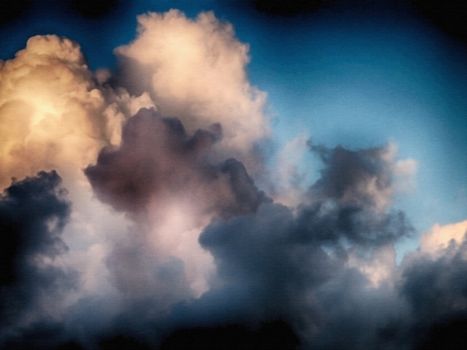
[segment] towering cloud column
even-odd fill
[[[221,22],[210,12],[202,13],[194,20],[189,19],[182,13],[175,9],[163,14],[152,13],[138,16],[138,37],[128,45],[117,48],[116,52],[123,62],[127,74],[125,82],[136,91],[148,91],[162,114],[179,118],[190,133],[199,128],[205,128],[214,123],[220,123],[223,131],[223,139],[219,146],[231,156],[241,157],[242,161],[251,160],[251,150],[255,143],[267,135],[268,126],[264,111],[265,93],[252,86],[248,80],[246,69],[248,61],[248,46],[240,42],[235,38],[232,26]]]

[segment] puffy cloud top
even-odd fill
[[[125,60],[125,67],[130,70],[130,82],[134,87],[148,89],[160,111],[165,115],[179,117],[190,132],[199,128],[205,128],[214,123],[220,123],[224,133],[223,145],[232,152],[239,152],[245,156],[255,142],[266,136],[268,129],[267,122],[264,112],[265,94],[250,84],[246,74],[246,65],[248,61],[248,47],[236,39],[231,25],[222,23],[210,12],[202,13],[194,20],[189,19],[180,11],[172,10],[164,14],[150,13],[138,17],[138,36],[131,44],[117,48],[116,53]]]
[[[0,185],[5,185],[11,176],[20,177],[34,174],[37,170],[57,168],[68,174],[76,171],[72,168],[83,166],[92,160],[101,144],[101,115],[105,107],[104,97],[96,86],[83,58],[79,46],[71,41],[52,36],[35,36],[29,40],[25,49],[19,52],[14,59],[4,62],[0,69],[0,159],[3,170],[0,180]]]

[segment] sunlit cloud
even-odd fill
[[[440,327],[452,327],[454,341],[466,321],[467,221],[441,225],[437,224],[421,236],[418,247],[397,261],[397,243],[417,236],[417,229],[396,201],[401,196],[410,196],[417,188],[418,160],[401,155],[396,141],[381,140],[378,146],[355,148],[337,144],[316,143],[306,130],[287,141],[275,154],[268,154],[268,145],[276,145],[267,111],[266,93],[255,86],[248,75],[249,46],[238,39],[231,24],[206,11],[191,19],[179,10],[139,15],[135,39],[115,49],[119,69],[91,70],[77,41],[54,35],[34,35],[13,58],[0,62],[0,246],[2,262],[0,288],[0,347],[53,348],[70,345],[86,349],[100,349],[116,340],[131,349],[140,346],[169,348],[187,344],[201,347],[219,336],[240,346],[319,349],[423,348],[439,335]],[[315,157],[320,168],[304,166],[307,153]]]

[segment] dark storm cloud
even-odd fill
[[[28,178],[19,182],[15,182],[7,188],[1,198],[0,207],[0,223],[2,230],[1,243],[2,257],[2,272],[0,280],[3,284],[15,283],[21,271],[21,263],[31,254],[40,254],[54,256],[62,252],[65,247],[59,236],[60,231],[65,223],[69,213],[68,203],[62,198],[56,187],[60,184],[60,178],[56,172],[49,173],[40,172],[36,178]],[[47,225],[54,222],[56,228],[52,231]]]
[[[210,186],[220,176],[228,175],[228,184],[233,194],[233,207],[224,206],[223,213],[208,226],[200,236],[200,244],[214,256],[218,274],[211,280],[211,289],[196,301],[186,298],[165,317],[156,317],[150,308],[165,294],[156,287],[138,280],[138,275],[145,272],[150,254],[144,253],[144,242],[136,243],[137,237],[117,245],[109,261],[109,268],[114,271],[119,289],[131,296],[143,293],[130,304],[133,311],[124,313],[118,326],[107,341],[126,335],[140,341],[138,330],[149,333],[157,327],[159,336],[151,339],[165,348],[175,348],[182,345],[205,346],[217,333],[226,338],[235,337],[237,346],[271,348],[271,342],[295,349],[301,341],[302,346],[316,348],[365,348],[383,345],[387,348],[400,346],[402,330],[398,327],[407,311],[404,303],[395,290],[372,286],[367,277],[355,267],[348,266],[349,255],[357,253],[371,260],[372,254],[411,233],[412,229],[402,213],[382,205],[392,194],[394,183],[394,164],[387,147],[353,151],[340,147],[331,149],[310,144],[311,150],[319,155],[324,165],[320,178],[309,188],[307,200],[294,212],[288,207],[272,202],[258,190],[240,162],[231,159],[216,167],[209,162],[209,153],[219,135],[213,131],[200,131],[189,137],[177,119],[163,119],[152,110],[143,110],[125,125],[121,148],[102,152],[96,165],[85,170],[95,190],[104,200],[123,210],[142,210],[153,195],[157,196],[159,188],[170,188],[175,193],[178,187],[189,188],[206,181]],[[183,266],[174,261],[167,271],[172,277],[169,290],[173,293],[183,289]],[[270,324],[278,325],[275,332],[267,331]],[[188,174],[182,181],[177,179],[180,173]],[[375,309],[376,313],[368,314],[367,308]],[[130,207],[135,203],[142,203],[136,207]],[[276,337],[280,333],[283,343]],[[190,185],[190,178],[197,180]]]
[[[400,213],[374,209],[375,202],[380,200],[379,196],[392,186],[392,170],[385,147],[358,151],[353,151],[338,147],[333,149],[311,146],[322,157],[324,165],[321,178],[309,189],[309,202],[302,205],[296,213],[282,205],[264,201],[255,212],[226,219],[218,219],[205,229],[200,238],[200,244],[214,256],[218,272],[213,288],[187,310],[182,319],[196,318],[195,324],[202,324],[206,327],[234,324],[256,326],[268,321],[280,320],[302,336],[303,346],[315,348],[371,348],[385,341],[386,331],[393,321],[400,319],[405,311],[395,294],[381,288],[372,288],[367,278],[355,268],[347,266],[349,255],[357,250],[367,255],[411,232],[411,227]],[[379,181],[379,188],[368,191],[369,185]],[[367,314],[367,308],[378,309],[378,314]],[[337,332],[343,337],[334,337]],[[212,310],[229,310],[224,312]]]
[[[43,259],[53,259],[64,253],[67,248],[61,238],[61,233],[70,213],[70,203],[66,200],[64,190],[60,187],[61,179],[55,171],[41,172],[36,176],[13,182],[0,197],[0,254],[1,258],[0,291],[0,317],[2,325],[0,329],[0,342],[10,341],[22,333],[16,327],[27,333],[37,331],[37,316],[46,311],[41,308],[46,304],[53,305],[59,303],[59,297],[70,290],[76,282],[76,276],[73,272],[46,263]],[[41,318],[42,328],[48,328]]]
[[[262,204],[256,213],[229,219],[227,222],[219,221],[212,224],[206,229],[200,238],[200,243],[213,254],[218,269],[220,285],[226,285],[226,290],[236,291],[250,300],[243,305],[249,317],[278,317],[282,315],[292,308],[288,303],[299,299],[308,286],[326,280],[338,267],[340,261],[332,261],[319,245],[309,242],[304,242],[296,238],[299,226],[289,209],[278,204]],[[293,289],[295,296],[289,294]]]
[[[142,178],[152,176],[167,187],[172,185],[160,173],[160,151],[189,164],[203,179],[215,169],[216,176],[228,175],[227,182],[235,195],[233,203],[244,203],[244,207],[229,209],[229,215],[218,215],[200,236],[200,244],[213,255],[218,272],[211,280],[211,289],[198,299],[190,298],[184,275],[183,264],[175,258],[161,263],[147,247],[143,235],[132,235],[123,240],[117,240],[107,262],[117,288],[124,297],[119,303],[121,309],[111,319],[98,315],[96,323],[86,318],[90,312],[104,312],[105,305],[112,308],[112,300],[82,299],[71,311],[67,330],[55,323],[42,321],[9,338],[10,347],[27,345],[51,348],[57,344],[77,348],[106,348],[167,349],[193,348],[322,349],[425,349],[434,344],[443,344],[443,348],[459,348],[465,339],[463,331],[467,322],[467,287],[463,277],[467,271],[466,255],[467,243],[452,246],[436,258],[417,251],[403,262],[391,281],[375,286],[357,266],[349,265],[350,256],[356,252],[370,263],[372,254],[390,245],[413,230],[402,215],[386,206],[376,207],[382,196],[390,196],[394,180],[393,165],[385,147],[353,151],[341,147],[331,148],[310,146],[321,157],[324,166],[319,179],[309,188],[307,200],[296,210],[274,203],[258,191],[241,163],[232,159],[212,167],[206,154],[219,135],[214,131],[200,131],[189,137],[177,120],[160,118],[154,111],[144,110],[125,125],[122,147],[104,151],[95,167],[106,169],[106,182],[116,174],[139,184]],[[24,262],[36,254],[51,256],[62,253],[64,247],[58,235],[69,214],[68,204],[59,189],[59,176],[52,172],[14,183],[6,192],[1,202],[2,227],[15,227],[19,235],[34,231],[36,236],[25,236],[16,249],[11,242],[7,252],[17,251],[19,271],[27,271],[28,279],[16,272],[16,280],[3,273],[4,295],[14,301],[13,290],[21,295],[33,295],[41,288],[51,295],[71,286],[69,275],[55,270],[46,272]],[[145,191],[128,192],[119,190],[127,187],[120,182],[101,198],[124,210]],[[141,173],[128,171],[136,168],[140,162],[153,164]],[[148,180],[142,184],[149,193],[159,186]],[[104,181],[88,170],[98,183],[96,190],[106,189]],[[45,222],[54,217],[58,217],[53,233]],[[139,161],[128,164],[115,158],[131,156]],[[131,231],[144,229],[144,223],[135,224]],[[87,330],[77,338],[76,329]],[[31,220],[20,220],[28,212]]]
[[[375,347],[384,340],[385,330],[394,322],[401,319],[404,312],[397,297],[383,288],[372,288],[366,277],[356,269],[346,265],[350,251],[339,245],[337,240],[332,243],[324,243],[313,239],[305,241],[300,237],[308,228],[295,218],[287,208],[272,204],[261,205],[256,214],[229,219],[228,223],[216,223],[207,228],[201,237],[201,244],[214,255],[219,275],[219,287],[203,296],[205,305],[217,304],[217,309],[228,310],[224,320],[214,312],[215,323],[236,321],[240,324],[260,323],[269,320],[279,319],[288,324],[305,340],[304,346],[319,349],[355,349]],[[378,310],[368,315],[369,309]]]
[[[122,136],[122,144],[118,149],[106,148],[100,152],[96,165],[88,167],[85,172],[97,195],[105,202],[109,203],[117,209],[135,213],[143,210],[153,199],[156,203],[165,201],[167,195],[185,197],[202,206],[205,201],[206,210],[217,211],[225,215],[254,210],[264,195],[258,191],[241,163],[233,158],[215,166],[211,160],[214,143],[221,138],[221,125],[213,124],[209,130],[198,130],[192,135],[188,135],[180,121],[174,118],[163,118],[156,111],[149,109],[142,109],[124,125]]]
[[[453,241],[440,256],[436,257],[420,254],[411,259],[408,257],[402,276],[400,291],[402,295],[409,302],[411,314],[408,320],[414,341],[414,346],[418,349],[442,348],[447,349],[461,349],[465,346],[467,339],[466,329],[467,325],[467,242],[464,237],[462,244],[457,244]]]
[[[67,328],[43,318],[4,337],[7,348],[30,346],[52,348],[58,345],[73,348],[153,348],[170,349],[202,347],[206,348],[315,349],[424,349],[436,343],[454,349],[465,340],[463,329],[467,323],[467,289],[463,277],[467,271],[465,256],[467,244],[452,246],[436,259],[420,252],[403,261],[393,285],[372,285],[365,274],[356,267],[348,264],[350,256],[357,252],[370,262],[372,254],[410,233],[412,229],[402,214],[386,206],[378,207],[382,197],[392,195],[394,169],[386,147],[352,151],[341,147],[332,148],[310,145],[323,161],[321,177],[310,187],[306,201],[296,210],[271,201],[258,190],[240,162],[231,159],[218,166],[211,165],[208,154],[219,135],[219,127],[188,136],[178,120],[161,118],[152,110],[144,110],[128,121],[124,129],[122,147],[103,151],[96,166],[86,170],[101,198],[120,209],[131,211],[130,203],[142,203],[136,210],[144,210],[146,192],[157,193],[158,186],[175,186],[162,173],[191,169],[184,173],[204,180],[225,176],[232,193],[233,208],[223,207],[230,215],[219,215],[200,235],[200,244],[213,255],[218,270],[211,282],[211,289],[198,299],[190,299],[183,264],[175,258],[161,263],[146,246],[144,235],[134,235],[116,241],[107,262],[114,283],[124,298],[119,303],[121,308],[114,317],[98,316],[99,322],[92,322],[85,317],[89,312],[104,311],[106,302],[85,298],[71,309]],[[56,297],[73,286],[75,275],[55,267],[39,267],[34,259],[41,256],[55,257],[67,250],[59,235],[70,213],[57,173],[40,172],[37,177],[15,182],[5,192],[0,203],[0,220],[2,231],[2,319],[19,324],[21,317],[38,309],[37,298],[43,293]],[[143,186],[140,190],[127,192],[125,181]],[[138,223],[131,231],[144,230],[144,223]],[[105,185],[117,175],[117,185]],[[77,338],[76,329],[87,330]],[[169,308],[173,300],[182,300]]]

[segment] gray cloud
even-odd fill
[[[70,203],[66,200],[65,191],[60,187],[61,179],[55,171],[41,172],[36,176],[13,182],[0,197],[0,250],[2,259],[0,279],[0,315],[2,322],[0,329],[0,344],[7,342],[20,334],[36,328],[38,322],[44,322],[43,316],[48,314],[51,323],[55,314],[60,311],[61,299],[74,288],[77,282],[77,277],[76,273],[53,263],[56,258],[65,253],[67,248],[61,238],[61,233],[70,215]]]
[[[257,190],[242,164],[234,159],[230,159],[220,164],[213,164],[210,160],[213,156],[212,145],[222,137],[221,125],[217,124],[212,125],[209,130],[199,129],[191,135],[187,134],[181,122],[174,118],[164,118],[154,110],[142,109],[123,126],[121,147],[117,148],[104,148],[99,155],[96,165],[88,167],[85,172],[95,191],[102,200],[109,203],[117,209],[132,212],[143,210],[152,201],[163,201],[169,196],[185,196],[210,210],[225,214],[253,211],[257,206],[262,195]]]
[[[217,268],[217,275],[212,282],[212,289],[185,311],[184,320],[194,316],[194,323],[212,327],[234,323],[256,327],[272,320],[280,320],[292,326],[306,348],[328,349],[353,348],[358,349],[379,347],[385,344],[387,348],[400,346],[397,337],[393,336],[391,327],[406,314],[405,306],[395,290],[372,286],[366,275],[356,267],[349,265],[350,255],[358,252],[369,257],[380,247],[392,244],[399,238],[411,233],[412,229],[402,213],[375,207],[375,203],[391,185],[392,170],[384,147],[354,152],[343,148],[328,149],[321,147],[318,151],[323,158],[324,167],[321,176],[309,190],[307,202],[302,204],[295,212],[283,205],[264,201],[255,212],[228,218],[220,218],[211,223],[200,236],[200,244],[213,255]],[[375,181],[381,183],[376,190],[370,187]],[[366,308],[374,308],[378,313],[369,314]],[[350,179],[341,179],[349,175]]]
[[[465,332],[467,324],[467,282],[465,278],[467,271],[467,243],[465,239],[459,243],[452,241],[442,254],[436,257],[421,253],[407,258],[403,269],[400,290],[401,295],[409,302],[411,315],[407,320],[414,344],[417,349],[430,349],[434,348],[459,349],[465,346],[467,339]]]
[[[85,173],[99,198],[117,210],[127,213],[135,223],[124,237],[114,237],[106,262],[113,284],[121,294],[121,317],[128,332],[161,322],[175,303],[192,300],[193,294],[190,285],[194,282],[189,270],[195,264],[201,264],[200,269],[204,268],[203,261],[198,262],[197,254],[206,254],[197,243],[198,232],[191,233],[195,247],[189,245],[185,255],[177,254],[178,242],[164,250],[162,246],[153,246],[152,240],[163,239],[170,240],[170,236],[197,227],[199,220],[210,220],[214,217],[231,217],[244,213],[254,212],[261,202],[270,201],[255,185],[242,163],[232,158],[216,163],[214,144],[222,138],[221,125],[214,124],[207,130],[198,130],[190,135],[178,119],[163,117],[153,109],[141,109],[136,115],[128,119],[122,130],[122,141],[119,147],[105,148],[100,152],[97,163],[85,169]],[[174,199],[187,205],[188,211],[180,217],[176,210],[176,219],[167,221],[167,217],[173,214],[170,205]],[[187,221],[187,228],[179,227],[179,221]]]
[[[215,348],[224,345],[228,348],[345,349],[425,349],[436,343],[454,349],[463,342],[467,300],[464,283],[466,245],[454,242],[436,257],[421,251],[407,257],[390,278],[375,286],[361,265],[350,264],[356,253],[362,261],[372,263],[375,255],[413,231],[406,218],[388,205],[376,206],[383,194],[390,197],[394,171],[385,147],[355,151],[338,147],[334,149],[319,148],[320,155],[326,153],[320,178],[311,186],[303,203],[295,209],[273,202],[258,190],[241,163],[232,159],[215,166],[208,156],[216,136],[215,131],[200,131],[189,137],[178,120],[161,118],[152,110],[143,110],[124,126],[121,148],[103,150],[96,165],[88,168],[86,172],[98,196],[117,209],[127,211],[136,223],[125,236],[116,240],[106,263],[119,294],[106,301],[92,296],[82,299],[67,311],[66,327],[43,321],[26,328],[8,344],[31,345],[30,338],[47,339],[45,349],[60,344],[78,347],[103,349],[119,345],[124,348]],[[179,167],[189,175],[182,188],[189,189],[201,180],[210,185],[223,176],[231,194],[227,202],[200,235],[199,244],[213,256],[216,272],[209,278],[209,290],[198,298],[192,298],[183,261],[175,257],[162,259],[148,246],[146,221],[141,221],[140,212],[146,212],[149,205],[161,192],[164,201],[167,189],[176,193]],[[47,198],[47,203],[38,216],[18,232],[46,232],[45,237],[58,237],[69,214],[68,204],[57,189],[59,179],[56,173],[40,173],[37,179],[26,179],[9,187],[2,201],[3,213],[15,203],[27,211],[28,202]],[[64,246],[60,239],[48,240],[36,236],[37,240],[24,239],[17,256],[22,260],[35,252],[51,256],[62,253]],[[62,219],[55,226],[57,236],[44,231],[44,220],[55,215]],[[125,181],[139,183],[139,178],[146,178],[141,191],[126,191]],[[32,273],[32,293],[43,287],[36,271]],[[52,295],[69,286],[46,283]],[[63,272],[53,274],[56,281],[73,281]],[[164,177],[164,169],[171,169],[175,179]],[[97,313],[96,323],[87,318],[91,312]],[[106,186],[117,175],[118,185]],[[169,163],[159,161],[164,151]],[[130,172],[142,162],[141,172]],[[351,179],[343,180],[338,175],[350,174]],[[130,207],[134,200],[140,207]],[[13,214],[2,215],[11,219]]]

